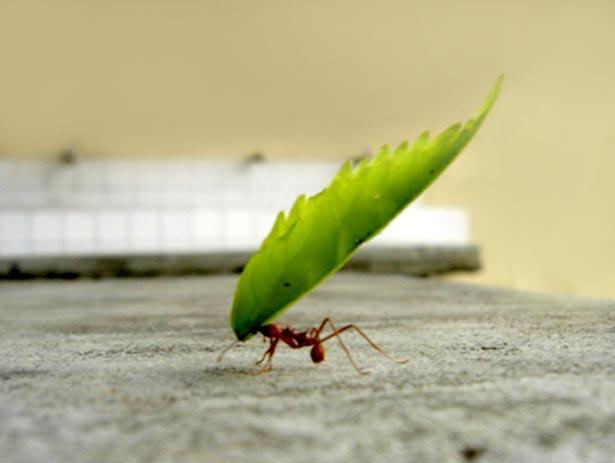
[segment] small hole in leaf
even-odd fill
[[[284,282],[283,285],[285,287],[289,287],[292,285],[288,282]]]

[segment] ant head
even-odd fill
[[[313,346],[310,352],[311,358],[314,363],[318,363],[322,362],[325,358],[325,350],[323,345],[319,342],[319,343],[313,345]]]
[[[260,327],[258,330],[263,336],[270,338],[275,338],[279,337],[281,332],[283,328],[279,325],[273,324],[268,324]]]

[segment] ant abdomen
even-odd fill
[[[325,350],[323,345],[319,342],[319,343],[314,344],[310,352],[311,358],[314,363],[318,363],[322,362],[325,358]]]

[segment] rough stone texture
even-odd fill
[[[185,275],[202,275],[226,273],[239,273],[254,250],[242,252],[168,254],[102,256],[34,257],[0,258],[0,279],[17,280],[40,278],[72,279],[82,277],[94,278]],[[367,246],[359,249],[347,265],[347,269],[366,272],[391,272],[422,276],[459,271],[477,271],[481,266],[479,248],[474,245],[416,245],[403,247]]]
[[[236,278],[229,276],[60,282],[17,282],[0,284],[0,444],[2,462],[341,462],[612,462],[615,454],[615,302],[547,296],[398,276],[340,273],[282,317],[283,321],[303,326],[317,323],[328,314],[340,323],[355,322],[391,353],[410,359],[404,366],[391,363],[370,349],[359,336],[344,335],[359,364],[371,370],[371,375],[357,376],[334,341],[330,343],[327,363],[311,365],[307,351],[279,350],[271,373],[255,377],[253,364],[265,347],[258,338],[232,349],[221,365],[215,362],[218,351],[233,339],[226,321]]]

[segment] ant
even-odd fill
[[[288,326],[276,324],[265,324],[257,330],[263,335],[264,342],[268,337],[270,345],[256,365],[266,362],[263,368],[254,374],[261,374],[272,370],[272,359],[279,341],[285,342],[290,348],[297,349],[311,346],[310,355],[313,363],[319,363],[325,360],[325,349],[323,343],[335,337],[346,354],[350,363],[359,374],[364,375],[368,372],[359,368],[355,362],[349,350],[339,335],[346,330],[353,329],[368,342],[371,347],[384,356],[397,363],[407,363],[406,359],[397,359],[391,356],[375,343],[359,328],[353,324],[346,325],[338,330],[331,320],[328,316],[322,322],[318,328],[313,327],[303,331],[297,331]],[[321,338],[321,334],[327,324],[331,327],[333,333]],[[222,360],[223,356],[239,341],[235,341],[220,354],[218,362]]]

